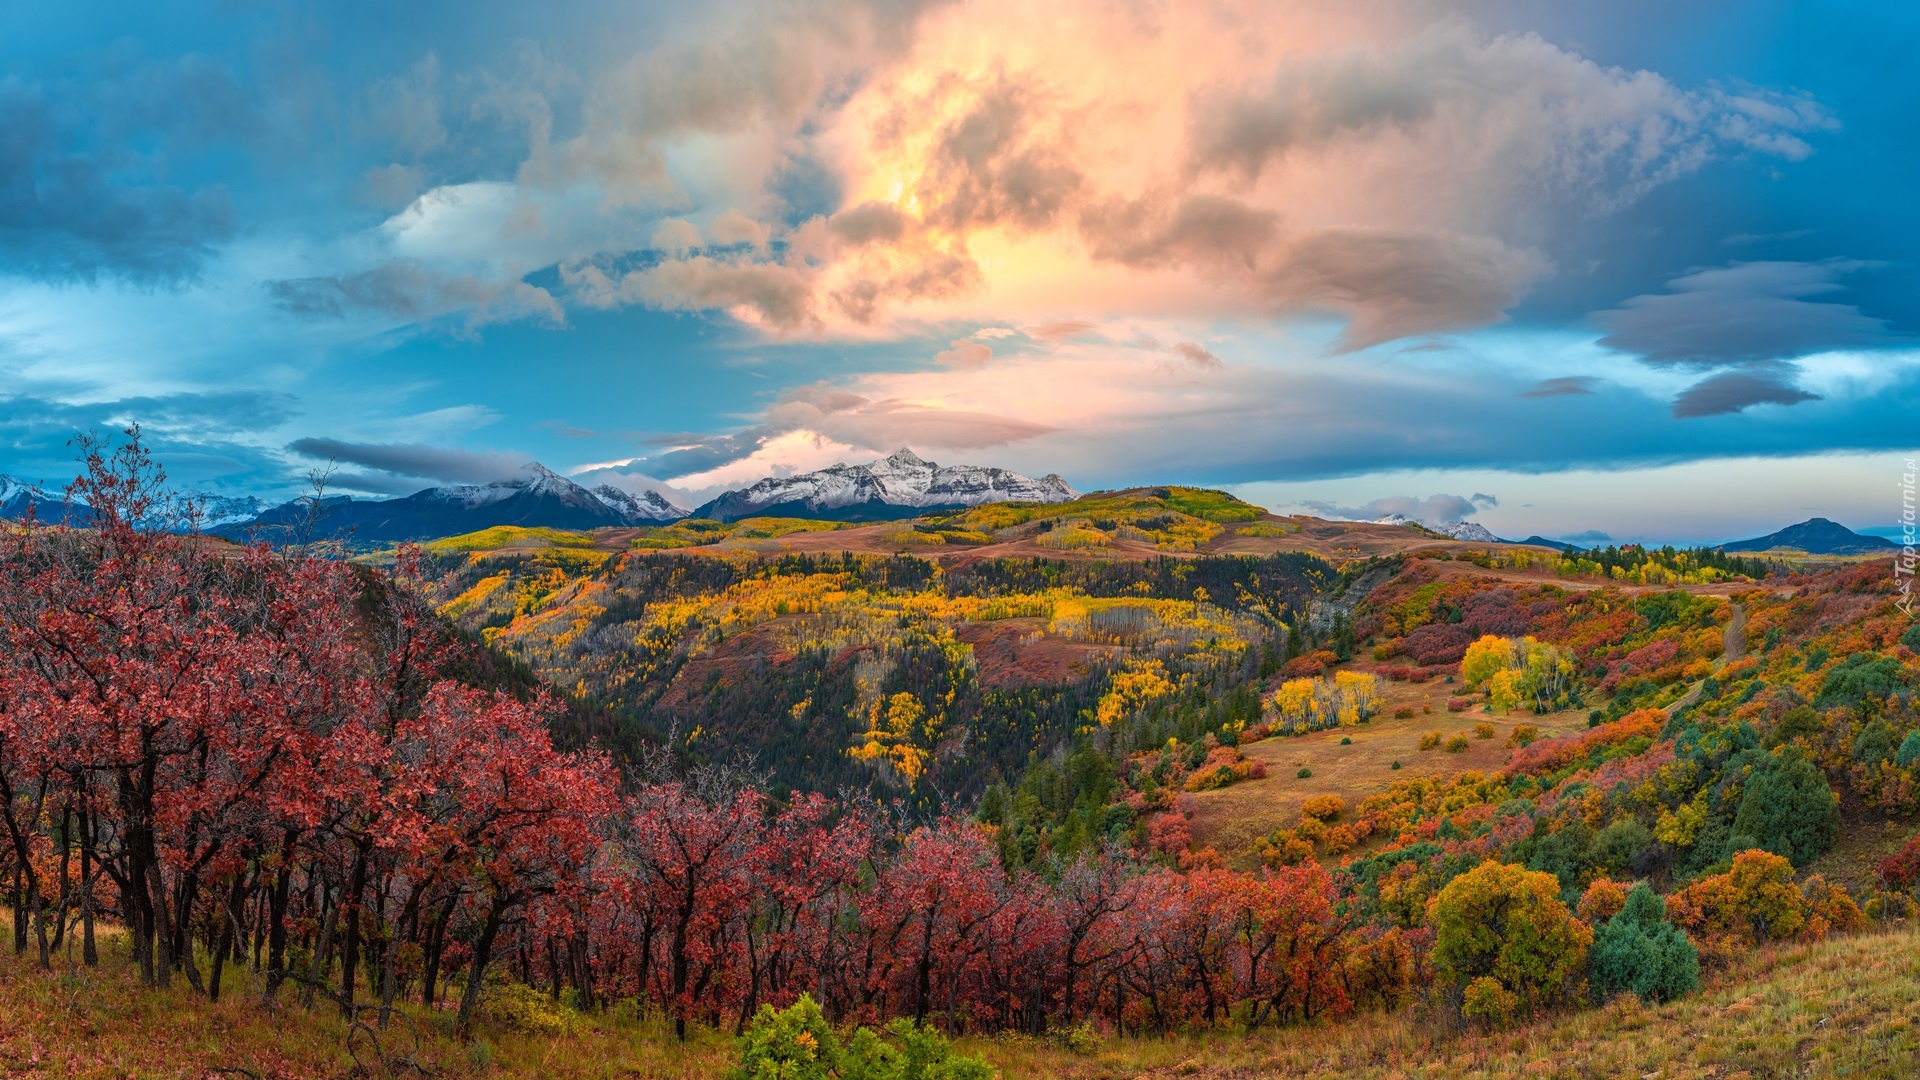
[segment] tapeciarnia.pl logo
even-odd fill
[[[1916,564],[1916,477],[1920,472],[1920,468],[1916,468],[1916,459],[1909,457],[1904,462],[1905,470],[1901,476],[1902,504],[1900,519],[1902,546],[1894,561],[1894,572],[1900,598],[1895,604],[1911,618],[1915,616],[1913,587]]]

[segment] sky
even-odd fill
[[[1222,487],[1281,512],[1479,521],[1501,535],[1691,542],[1755,535],[1817,514],[1863,530],[1892,526],[1920,424],[1919,81],[1901,73],[1920,32],[1920,8],[1880,3],[1238,2],[1234,0],[714,0],[708,3],[79,3],[0,8],[0,473],[57,486],[74,475],[72,435],[135,423],[182,489],[281,500],[329,469],[329,490],[373,498],[510,476],[535,460],[585,483],[661,491],[685,507],[759,478],[912,449],[928,459],[1060,474],[1083,491],[1172,482]]]

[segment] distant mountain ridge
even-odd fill
[[[536,463],[529,463],[519,477],[487,483],[431,487],[402,498],[359,501],[346,496],[327,497],[312,509],[306,501],[289,502],[216,530],[236,538],[261,533],[267,538],[306,531],[311,516],[316,539],[349,536],[356,541],[406,541],[456,535],[502,525],[581,529],[665,524],[687,517],[687,512],[651,490],[637,495],[603,484],[590,490]]]
[[[49,493],[44,488],[0,473],[0,519],[17,520],[25,517],[30,510],[41,522],[58,522],[69,517],[69,508],[63,495]],[[185,492],[177,496],[176,509],[182,504],[190,504],[198,508],[200,529],[210,531],[251,520],[261,512],[263,504],[253,496],[225,496],[202,492]],[[76,503],[72,508],[72,517],[79,524],[88,520],[89,513],[84,503]]]
[[[1891,550],[1898,545],[1882,537],[1857,533],[1828,519],[1816,517],[1764,536],[1722,544],[1719,549],[1728,553],[1758,552],[1778,548],[1794,549],[1813,554],[1868,554]]]
[[[758,516],[811,518],[842,521],[874,521],[907,518],[937,510],[956,509],[1009,501],[1056,503],[1073,501],[1080,494],[1055,473],[1036,480],[1001,468],[968,465],[938,466],[903,448],[883,459],[864,465],[837,464],[815,472],[786,477],[768,477],[744,489],[727,492],[695,510],[696,517],[725,522]]]

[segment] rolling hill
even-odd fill
[[[1892,550],[1897,546],[1885,538],[1857,533],[1828,519],[1816,517],[1760,537],[1736,541],[1721,545],[1721,550],[1731,553],[1756,552],[1778,549],[1793,549],[1816,555],[1867,554]]]

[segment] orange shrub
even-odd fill
[[[1331,821],[1339,818],[1346,808],[1344,800],[1336,795],[1321,795],[1307,798],[1302,805],[1302,812],[1305,817],[1326,821]]]
[[[1730,872],[1699,880],[1667,897],[1666,907],[1669,920],[1685,929],[1695,940],[1723,958],[1736,947],[1798,936],[1807,925],[1808,902],[1794,886],[1792,865],[1786,858],[1753,848],[1735,855]]]
[[[1580,917],[1596,925],[1609,919],[1625,906],[1626,890],[1621,884],[1606,878],[1598,878],[1590,884],[1579,901],[1576,910]]]
[[[1656,739],[1667,720],[1666,712],[1658,709],[1641,709],[1628,714],[1617,721],[1599,726],[1571,739],[1542,740],[1516,750],[1509,759],[1507,771],[1516,774],[1541,774],[1555,771],[1584,757],[1595,748],[1620,743],[1637,736]]]

